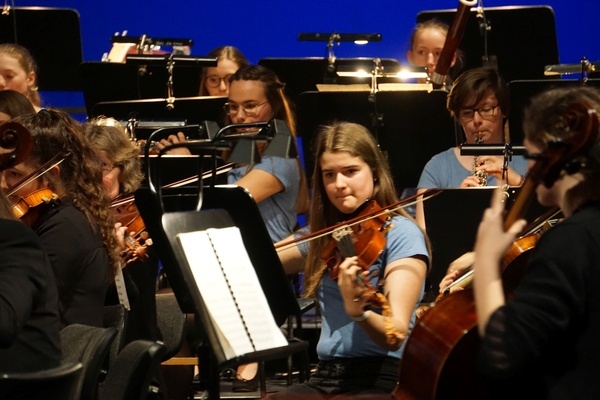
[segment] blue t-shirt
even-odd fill
[[[320,360],[327,360],[335,358],[374,357],[387,357],[400,358],[404,349],[404,345],[397,351],[388,351],[371,340],[362,328],[355,323],[346,313],[341,295],[336,281],[332,280],[327,272],[323,276],[317,291],[317,298],[320,306],[322,327],[316,350]],[[406,258],[419,255],[429,258],[426,243],[423,233],[413,221],[403,216],[394,216],[392,220],[393,226],[386,232],[386,245],[381,255],[369,269],[372,273],[371,285],[376,288],[383,276],[385,267],[392,262],[402,258]],[[305,257],[308,251],[308,244],[304,243],[298,247]],[[413,313],[410,324],[410,330],[414,325],[417,314]],[[424,284],[421,289],[420,298],[424,295]],[[373,312],[381,314],[381,310],[373,308]]]
[[[269,197],[258,203],[259,209],[270,236],[273,242],[277,242],[289,236],[293,231],[297,222],[297,216],[296,207],[300,184],[300,172],[298,163],[295,158],[287,158],[268,156],[263,156],[260,163],[255,164],[252,168],[267,172],[275,176],[284,186],[284,190]],[[246,173],[248,166],[242,166],[229,171],[227,179],[229,184],[233,184],[243,177]]]
[[[453,147],[434,156],[428,161],[423,170],[417,188],[430,189],[436,188],[440,189],[453,188],[459,188],[464,179],[472,175],[472,171],[464,167],[457,158]],[[527,161],[523,156],[513,156],[509,166],[521,175],[525,175],[526,171]],[[498,180],[489,174],[488,179],[488,186],[498,186]]]

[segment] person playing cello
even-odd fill
[[[487,386],[486,398],[513,398],[560,399],[597,399],[600,395],[600,380],[596,378],[600,369],[600,267],[600,143],[597,113],[600,109],[600,92],[594,88],[584,86],[549,90],[535,97],[525,114],[524,124],[525,138],[524,143],[530,159],[523,195],[532,177],[531,191],[542,205],[560,207],[565,218],[542,235],[532,253],[522,279],[509,300],[502,289],[503,279],[499,267],[502,256],[526,223],[523,219],[504,221],[501,194],[497,191],[479,226],[475,247],[474,276],[474,294],[481,345],[478,353],[477,368]]]
[[[338,265],[330,265],[328,257],[332,235],[326,235],[308,242],[285,240],[276,246],[285,269],[290,274],[304,271],[306,297],[317,297],[322,319],[322,328],[317,350],[319,361],[316,370],[307,383],[289,386],[268,397],[273,399],[336,398],[360,395],[364,398],[389,398],[396,381],[404,340],[415,321],[416,305],[423,295],[430,254],[426,235],[404,210],[389,210],[373,240],[379,238],[383,239],[374,261],[368,263],[349,252],[341,251]],[[313,174],[314,187],[311,201],[309,227],[296,233],[293,237],[299,238],[310,230],[314,233],[352,218],[367,205],[374,203],[383,208],[397,203],[397,196],[387,164],[372,134],[364,126],[347,122],[339,122],[322,128],[315,142],[315,168]],[[361,232],[369,220],[352,228],[354,232]],[[340,243],[355,240],[349,235],[340,239]],[[381,289],[373,299],[373,288]]]

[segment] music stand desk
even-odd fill
[[[445,91],[380,91],[373,98],[369,92],[305,92],[301,94],[298,103],[298,131],[301,136],[307,177],[311,177],[314,165],[312,157],[312,143],[316,136],[320,126],[341,120],[362,124],[374,134],[383,151],[387,154],[395,185],[399,191],[408,187],[416,187],[422,171],[425,165],[433,155],[456,145],[454,122],[445,107],[447,94]]]

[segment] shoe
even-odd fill
[[[258,390],[259,382],[258,377],[258,373],[255,377],[249,380],[244,379],[237,376],[234,379],[232,383],[232,392],[254,392]]]

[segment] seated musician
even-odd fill
[[[398,377],[399,362],[402,355],[404,341],[415,321],[415,309],[424,292],[424,285],[429,263],[428,241],[425,234],[404,210],[390,210],[391,219],[378,220],[382,230],[377,234],[381,240],[373,260],[363,260],[355,256],[350,234],[342,239],[350,248],[341,243],[332,249],[341,256],[328,271],[325,259],[331,262],[330,254],[323,254],[333,239],[329,234],[299,245],[285,246],[277,249],[287,273],[304,271],[306,296],[317,298],[321,313],[322,328],[317,350],[319,361],[316,371],[306,383],[289,386],[268,397],[275,399],[312,399],[357,396],[390,396]],[[397,203],[397,196],[387,164],[373,136],[363,125],[341,122],[322,128],[315,142],[314,192],[311,201],[309,227],[313,233],[344,221],[359,213],[364,205],[377,204],[384,208]],[[310,230],[306,228],[293,236],[299,237]],[[372,218],[363,224],[373,223]]]
[[[44,109],[35,114],[27,114],[14,119],[30,131],[33,139],[33,148],[25,161],[2,172],[2,187],[13,205],[21,205],[21,220],[29,224],[39,236],[43,248],[48,255],[57,281],[62,325],[79,323],[95,326],[103,326],[103,307],[107,290],[121,264],[118,241],[114,232],[115,219],[109,207],[110,203],[102,181],[102,169],[93,150],[86,141],[83,126],[60,110]],[[33,173],[33,179],[28,182],[23,179]]]
[[[229,184],[234,184],[246,188],[258,204],[259,209],[272,241],[277,242],[289,236],[296,228],[298,214],[306,211],[308,200],[308,190],[302,166],[299,159],[270,156],[263,156],[258,163],[251,165],[238,165],[228,173],[227,179]],[[284,93],[284,85],[271,69],[258,65],[250,65],[238,69],[229,79],[229,94],[225,109],[227,116],[226,123],[243,124],[241,123],[265,122],[275,119],[284,120],[295,137],[295,122],[289,99]],[[245,392],[256,391],[258,386],[257,363],[239,366],[233,385],[233,391]],[[157,147],[163,148],[186,140],[182,133],[162,140]],[[186,149],[174,149],[172,153],[189,154]]]
[[[465,137],[464,144],[503,144],[509,140],[505,128],[509,107],[508,87],[495,69],[484,67],[464,71],[454,83],[447,100],[447,107],[457,123],[462,127]],[[505,185],[518,186],[522,184],[527,161],[521,156],[513,156],[511,161],[506,164],[503,156],[478,155],[474,156],[461,155],[459,145],[432,157],[425,166],[418,184],[417,193],[422,193],[427,189],[462,188]],[[426,228],[424,211],[422,203],[417,203],[416,218],[421,227]]]
[[[600,282],[600,148],[598,121],[600,106],[600,93],[596,88],[581,86],[549,90],[534,97],[524,116],[525,147],[531,159],[528,168],[528,180],[535,188],[530,194],[536,196],[540,204],[551,207],[560,207],[565,218],[541,235],[529,259],[523,276],[510,298],[503,291],[503,278],[499,267],[501,258],[527,222],[518,218],[505,221],[501,192],[497,191],[479,226],[475,247],[474,276],[474,292],[479,335],[482,339],[477,360],[477,369],[488,389],[483,398],[509,398],[514,397],[535,399],[595,399],[600,393],[600,380],[596,379],[600,364],[598,341],[600,334],[600,294],[597,289]]]
[[[51,266],[36,234],[28,227],[16,219],[3,191],[0,195],[0,266],[0,320],[0,373],[20,373],[33,372],[56,367],[61,363],[59,304],[56,285]],[[4,152],[1,157],[9,154]]]
[[[142,182],[143,176],[138,146],[129,139],[123,127],[115,119],[99,117],[88,121],[85,125],[85,135],[97,153],[103,167],[103,181],[113,205],[112,209],[118,221],[116,225],[117,233],[121,243],[121,248],[126,249],[125,238],[134,242],[128,246],[132,249],[121,252],[125,266],[123,274],[126,285],[129,303],[128,324],[125,336],[126,344],[137,339],[155,340],[160,339],[157,323],[156,308],[156,297],[157,279],[159,275],[159,263],[152,247],[146,245],[147,234],[143,230],[137,233],[136,229],[145,228],[135,204],[133,194]],[[107,304],[118,304],[119,299],[115,290],[109,290]]]
[[[210,51],[207,56],[217,58],[217,66],[213,67],[203,67],[199,96],[227,96],[229,93],[229,78],[240,68],[250,64],[240,50],[232,46],[221,46]]]

